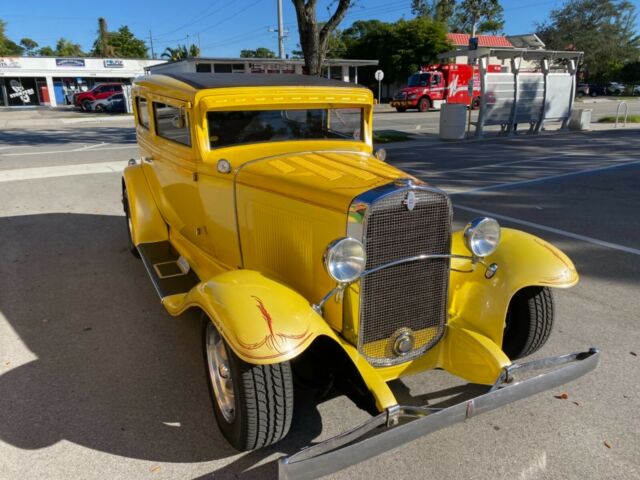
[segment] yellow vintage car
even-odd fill
[[[130,161],[123,174],[122,191],[131,251],[141,258],[166,311],[175,317],[192,308],[204,312],[203,342],[214,411],[220,429],[231,445],[240,450],[258,449],[281,440],[288,433],[293,413],[294,375],[306,380],[346,377],[361,407],[373,412],[371,419],[336,437],[279,460],[281,478],[312,478],[338,470],[450,424],[579,377],[597,366],[599,352],[595,349],[522,363],[512,361],[537,351],[548,339],[554,321],[551,288],[568,288],[578,283],[578,274],[570,259],[552,244],[524,232],[501,227],[493,218],[477,218],[461,231],[452,231],[452,206],[447,194],[384,162],[382,151],[372,152],[373,97],[370,91],[357,85],[308,76],[284,75],[175,73],[138,78],[132,89],[137,138],[142,158]],[[445,409],[399,405],[387,382],[438,367],[467,381],[490,386],[487,393]],[[515,382],[516,374],[541,369],[551,371]]]

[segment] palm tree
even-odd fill
[[[200,55],[200,49],[194,44],[193,44],[187,49],[186,45],[179,45],[175,48],[167,47],[160,57],[166,58],[172,61],[177,61],[188,58],[192,57],[196,57]]]

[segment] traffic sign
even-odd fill
[[[380,82],[381,81],[383,80],[384,76],[384,72],[381,70],[377,70],[374,75],[376,80]]]

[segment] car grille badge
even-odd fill
[[[403,202],[403,205],[405,205],[407,209],[407,210],[411,211],[415,208],[417,201],[414,191],[410,190],[407,194]]]

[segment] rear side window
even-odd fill
[[[153,102],[156,131],[157,135],[168,140],[179,143],[184,145],[191,146],[191,141],[188,120],[188,115],[184,109],[168,105],[161,103]]]
[[[138,123],[145,128],[149,130],[149,117],[147,104],[147,100],[143,97],[137,97],[136,102],[138,119]]]

